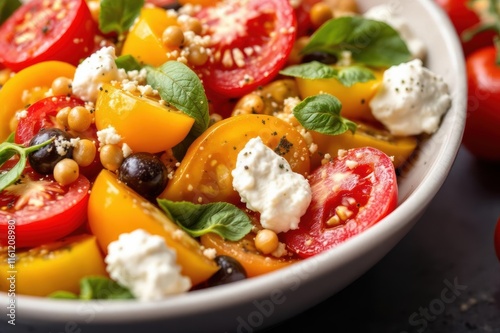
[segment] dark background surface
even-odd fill
[[[362,277],[329,299],[294,318],[265,331],[271,333],[311,331],[311,327],[323,327],[324,332],[370,332],[393,333],[434,332],[445,333],[478,332],[500,332],[500,264],[495,255],[493,244],[493,233],[496,222],[500,215],[500,165],[481,164],[462,148],[446,181],[420,220],[392,251]]]

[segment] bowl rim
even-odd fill
[[[293,279],[284,279],[284,276],[297,274],[298,271],[309,271],[309,279],[314,279],[329,272],[333,268],[342,266],[369,251],[370,239],[386,239],[408,227],[408,221],[415,220],[423,213],[422,208],[427,206],[444,182],[454,162],[460,146],[466,115],[463,111],[467,103],[467,80],[457,80],[455,94],[452,107],[456,112],[448,112],[445,116],[447,121],[451,122],[461,129],[450,131],[439,149],[434,168],[429,172],[411,193],[394,211],[381,221],[362,233],[353,237],[335,248],[275,272],[223,286],[194,291],[157,302],[141,302],[139,307],[137,301],[108,301],[98,300],[81,302],[72,300],[64,300],[22,295],[16,295],[16,301],[25,318],[36,321],[64,322],[69,321],[85,323],[83,317],[76,316],[86,307],[98,309],[98,314],[94,317],[92,324],[106,323],[106,324],[134,322],[161,318],[165,319],[221,310],[241,303],[268,296],[276,285],[280,285],[284,288],[292,288]],[[466,76],[463,52],[459,40],[454,34],[454,29],[448,17],[433,1],[418,1],[435,21],[442,21],[447,47],[457,55],[451,59],[451,66],[461,78]],[[6,297],[7,293],[0,291],[0,296]],[[383,3],[383,0],[374,0],[373,2]],[[211,304],[210,308],[206,309],[206,304]],[[400,223],[406,219],[407,223]]]

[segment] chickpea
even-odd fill
[[[115,171],[119,168],[122,163],[124,158],[122,150],[118,145],[109,144],[103,146],[100,150],[100,160],[102,165],[107,169],[111,171]]]
[[[58,77],[53,81],[51,86],[52,94],[55,96],[60,95],[64,95],[69,96],[72,92],[72,82],[69,78],[63,77]]]
[[[197,66],[201,66],[205,64],[208,60],[208,54],[205,48],[201,46],[198,45],[194,45],[189,48],[188,61],[191,64]]]
[[[64,186],[73,183],[79,176],[79,166],[74,160],[69,158],[65,158],[60,161],[54,166],[53,175],[55,180],[60,184]]]
[[[56,122],[61,126],[65,128],[68,128],[68,116],[69,112],[71,109],[71,107],[64,107],[57,112],[56,118]]]
[[[191,31],[195,33],[197,35],[201,35],[203,28],[201,23],[198,19],[191,17],[186,20],[181,22],[181,27],[183,31]]]
[[[302,36],[297,39],[294,44],[290,54],[288,58],[287,63],[289,65],[296,65],[302,63],[303,55],[299,54],[302,50],[308,43],[311,37],[307,36]]]
[[[235,106],[234,110],[239,110],[243,114],[262,114],[265,109],[265,103],[262,97],[255,93],[251,93],[244,96],[239,100]]]
[[[269,254],[273,252],[277,249],[279,244],[279,240],[277,235],[274,231],[267,229],[263,229],[258,231],[255,237],[255,247],[264,254]]]
[[[331,8],[326,3],[322,2],[317,2],[319,3],[314,4],[310,11],[310,16],[311,22],[314,28],[318,28],[327,21],[333,18],[333,13]]]
[[[86,108],[82,106],[77,106],[69,110],[67,120],[69,128],[75,131],[79,132],[83,132],[89,128],[93,121],[93,117],[90,111]]]
[[[184,43],[184,34],[181,28],[177,26],[168,26],[164,31],[162,37],[162,41],[164,45],[170,48],[177,48],[181,47]]]
[[[94,161],[97,151],[95,144],[91,140],[85,139],[80,139],[76,144],[73,150],[73,158],[77,163],[80,166],[84,167],[90,165]]]

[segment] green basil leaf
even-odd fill
[[[23,4],[18,0],[0,0],[0,25],[4,22],[14,13],[16,9],[20,7]]]
[[[320,95],[311,96],[307,98],[300,103],[292,110],[295,117],[304,128],[308,130],[313,130],[324,134],[333,135],[338,135],[350,130],[354,133],[356,129],[356,123],[344,118],[340,114],[341,108],[342,106],[340,101],[334,96],[327,94],[318,94]]]
[[[375,76],[371,70],[360,65],[336,68],[313,60],[312,62],[290,66],[281,71],[280,74],[288,76],[297,77],[305,79],[336,79],[345,86],[349,87],[358,82],[366,82],[375,79]]]
[[[198,76],[187,66],[181,62],[173,61],[169,61],[157,68],[147,67],[147,83],[157,90],[162,99],[174,106],[191,117],[194,118],[195,122],[186,140],[177,149],[177,153],[175,157],[180,160],[184,155],[187,148],[191,142],[205,131],[209,125],[209,116],[208,101],[202,84]]]
[[[9,186],[15,182],[21,175],[25,168],[28,154],[39,149],[53,141],[53,138],[50,139],[40,144],[28,147],[10,142],[12,135],[0,145],[0,165],[2,165],[14,155],[19,155],[19,159],[17,163],[11,169],[4,173],[0,174],[0,191],[2,191]]]
[[[128,55],[122,55],[115,59],[115,62],[118,68],[121,68],[127,71],[131,71],[136,70],[138,71],[142,69],[142,67],[140,63],[131,55],[127,54]]]
[[[314,52],[324,52],[337,55],[339,58],[343,51],[350,51],[354,60],[367,66],[380,67],[389,67],[411,60],[411,55],[406,44],[395,29],[383,22],[364,18],[360,16],[346,16],[330,20],[321,26],[311,37],[309,42],[302,51],[303,54],[308,54]]]
[[[198,237],[204,234],[211,232],[215,233],[226,239],[233,241],[239,240],[251,231],[252,227],[252,223],[249,217],[241,210],[232,204],[220,202],[198,205],[187,201],[177,202],[170,201],[166,199],[157,199],[158,203],[167,216],[178,224],[183,229],[193,237]]]
[[[116,282],[106,277],[96,276],[92,276],[84,278],[80,281],[80,299],[86,300],[97,299],[133,299],[134,297],[130,291],[126,288],[120,285]]]
[[[100,3],[99,26],[100,30],[105,33],[115,32],[119,34],[124,34],[131,27],[135,20],[139,15],[144,4],[144,0],[101,0]]]

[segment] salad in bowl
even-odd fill
[[[2,87],[0,91],[0,199],[0,290],[8,302],[9,325],[15,325],[17,308],[24,300],[71,306],[78,304],[97,304],[110,311],[135,306],[150,310],[159,304],[171,306],[200,297],[266,280],[336,251],[340,251],[391,217],[412,193],[405,185],[422,158],[422,146],[435,138],[452,106],[452,83],[426,66],[431,50],[400,15],[397,4],[374,1],[369,8],[363,1],[211,0],[158,1],[32,0],[4,9],[0,35]]]

